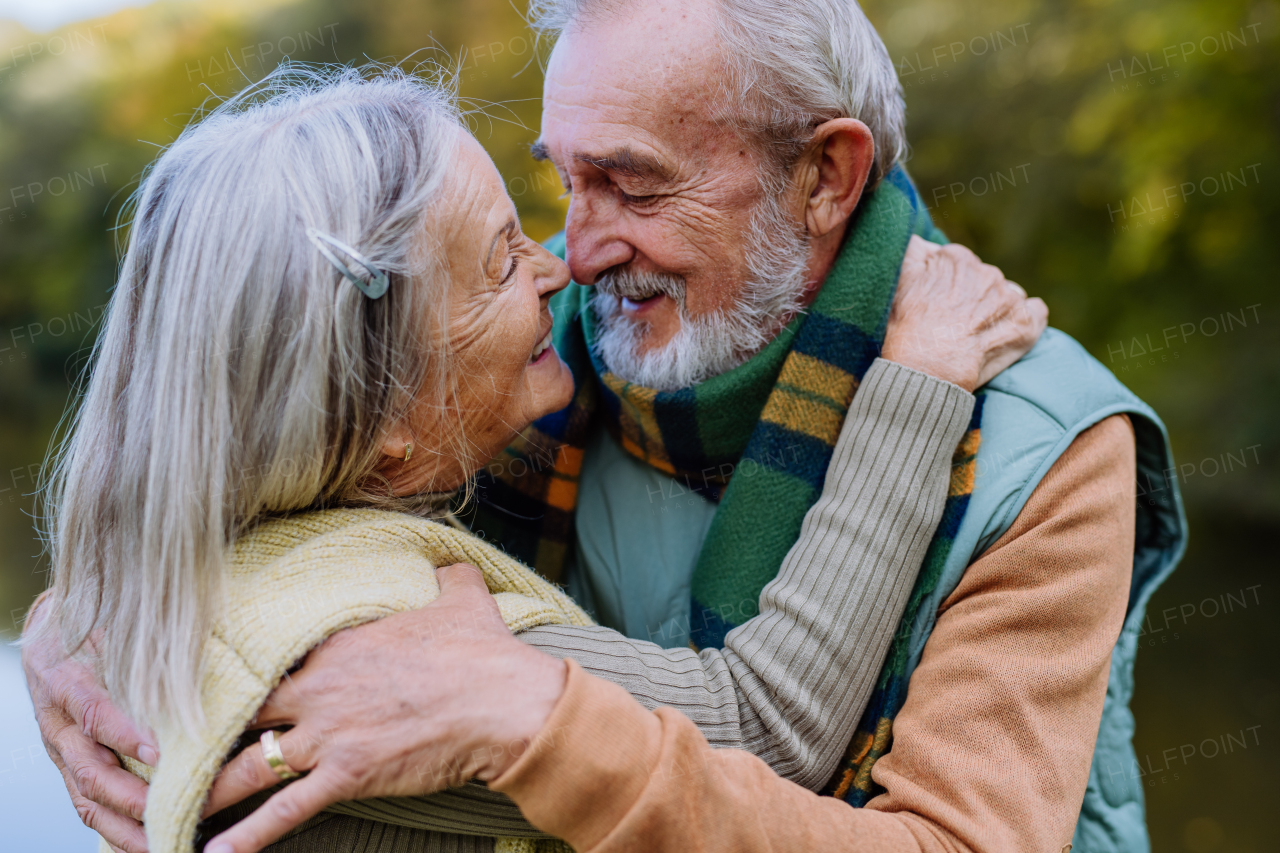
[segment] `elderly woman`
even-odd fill
[[[95,667],[113,702],[158,737],[157,766],[126,763],[149,782],[145,839],[153,853],[184,850],[228,824],[225,813],[200,829],[201,816],[263,784],[293,778],[300,743],[254,722],[261,706],[294,663],[340,629],[432,604],[441,587],[465,585],[460,562],[477,566],[511,631],[561,624],[560,633],[510,653],[512,672],[563,673],[555,642],[630,642],[595,627],[573,601],[527,568],[459,528],[449,511],[451,499],[530,422],[569,404],[574,379],[553,348],[549,299],[570,283],[566,265],[524,234],[492,162],[464,129],[446,89],[397,72],[299,71],[295,67],[221,106],[160,155],[139,191],[129,246],[87,390],[61,455],[50,493],[54,587],[27,640],[48,650],[51,636]],[[518,849],[540,835],[508,811],[473,817],[494,798],[475,791],[472,798],[395,800],[324,815],[276,846],[281,850],[492,849]],[[855,410],[841,435],[827,489],[778,577],[783,582],[810,570],[812,552],[847,555],[834,568],[843,581],[891,586],[900,605],[920,565],[862,560],[869,546],[840,504],[861,467],[880,463],[855,452],[877,426]],[[945,494],[951,452],[968,419],[968,394],[934,389],[928,458],[901,464],[918,472],[931,508],[913,521],[927,542]],[[405,764],[359,796],[407,796],[500,773],[500,762],[425,769],[408,750]],[[895,312],[885,345],[910,361],[904,341],[925,339],[954,317],[925,309],[947,286],[989,290],[989,279],[959,277],[902,286],[924,308],[910,319]],[[1044,318],[1010,320],[1009,309],[1023,297],[1012,290],[982,305],[993,323],[1022,324],[1009,334],[969,342],[986,373],[1027,351]],[[875,671],[896,621],[842,615],[842,654],[856,649]],[[491,712],[527,721],[531,738],[558,698],[553,690],[509,694]],[[836,627],[770,603],[758,617],[788,636],[828,637]],[[240,748],[233,770],[249,770],[249,781],[207,803],[218,770]],[[703,659],[748,704],[738,680],[713,654]],[[113,841],[140,850],[144,842],[116,823]],[[796,641],[820,657],[822,643]],[[474,819],[440,817],[451,808]],[[819,728],[828,713],[810,708]],[[645,678],[617,674],[631,686]]]

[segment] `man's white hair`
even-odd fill
[[[789,169],[819,123],[839,117],[855,118],[868,125],[876,146],[871,186],[906,155],[905,106],[901,86],[887,48],[855,0],[711,0],[727,73],[721,107],[722,117],[739,128],[768,154],[777,168]],[[617,0],[531,0],[530,23],[538,30],[553,37],[576,24],[585,24],[625,12],[631,5]]]
[[[451,390],[441,335],[447,288],[428,226],[462,131],[450,87],[389,69],[310,69],[293,66],[277,71],[193,124],[153,163],[137,192],[128,245],[86,389],[65,441],[55,454],[44,503],[58,615],[40,626],[56,625],[69,651],[90,643],[101,648],[100,671],[113,698],[127,713],[151,726],[199,723],[198,688],[204,646],[219,609],[226,552],[239,535],[264,516],[335,504],[377,504],[389,490],[369,488],[387,430],[416,399],[431,398],[446,406]],[[312,228],[356,250],[390,278],[390,290],[374,301],[344,277],[308,236]]]

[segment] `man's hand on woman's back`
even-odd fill
[[[442,596],[427,607],[340,632],[312,652],[305,664],[274,692],[254,723],[257,727],[295,726],[278,740],[287,763],[309,775],[281,791],[206,848],[213,852],[222,842],[237,853],[255,852],[330,804],[349,799],[426,793],[473,778],[494,779],[512,763],[545,722],[564,687],[565,663],[519,642],[506,626],[477,569],[461,564],[438,570]],[[122,767],[111,749],[152,765],[159,759],[154,743],[114,707],[88,667],[63,655],[57,637],[41,637],[24,646],[23,661],[42,736],[83,821],[123,853],[145,853],[147,846],[142,820],[147,785]],[[279,782],[255,744],[231,761],[218,777],[205,812],[209,814]],[[44,616],[33,612],[27,632]]]
[[[35,636],[36,625],[49,616],[39,600],[28,618],[22,655],[23,666],[44,745],[61,774],[79,816],[85,824],[99,833],[113,848],[130,853],[145,853],[148,847],[141,822],[146,799],[146,784],[121,766],[112,750],[154,766],[159,756],[154,742],[113,705],[89,668],[81,662],[67,657],[55,632]]]
[[[208,843],[205,853],[254,853],[333,803],[349,800],[430,793],[475,778],[490,782],[512,765],[543,727],[563,691],[567,672],[564,662],[523,644],[507,627],[477,568],[459,564],[438,569],[441,597],[426,607],[339,632],[311,652],[303,666],[278,687],[258,714],[254,728],[294,727],[278,739],[283,758],[293,769],[309,774],[278,792],[247,817]],[[210,792],[206,816],[280,782],[255,743],[227,764]]]

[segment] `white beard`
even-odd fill
[[[753,212],[747,238],[749,248],[746,255],[749,278],[742,286],[738,299],[731,308],[693,319],[685,308],[685,282],[682,277],[620,269],[605,274],[597,282],[591,305],[598,323],[595,349],[609,370],[624,380],[664,392],[690,387],[743,364],[770,342],[788,319],[801,311],[807,286],[808,236],[791,223],[772,193]],[[679,330],[664,347],[641,354],[640,347],[647,325],[623,315],[620,298],[643,299],[661,293],[675,300],[681,320]]]

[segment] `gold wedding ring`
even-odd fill
[[[277,732],[273,730],[268,730],[263,732],[260,740],[263,757],[276,775],[283,781],[287,781],[299,777],[301,774],[290,766],[284,757],[277,739]]]

